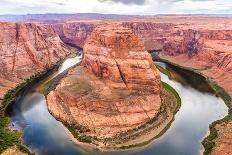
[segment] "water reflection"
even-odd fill
[[[175,116],[175,120],[165,134],[158,139],[147,145],[142,148],[128,151],[114,152],[101,153],[92,149],[88,149],[74,143],[66,128],[58,121],[48,113],[45,97],[41,94],[32,90],[28,90],[12,107],[11,115],[12,123],[22,129],[24,134],[23,139],[26,145],[39,154],[44,155],[63,155],[94,154],[126,155],[130,154],[139,155],[143,154],[148,155],[195,155],[199,154],[201,149],[202,149],[201,142],[207,131],[210,123],[216,120],[224,117],[227,113],[227,108],[223,102],[222,99],[215,96],[210,92],[198,90],[188,83],[184,84],[180,82],[176,78],[177,76],[169,77],[161,73],[161,79],[176,89],[182,100],[182,105],[179,111]],[[68,59],[60,68],[57,74],[60,73],[76,63],[80,62],[80,56],[72,59]],[[181,74],[163,63],[162,66],[167,68],[173,74],[178,75],[178,78],[185,78]],[[198,81],[198,85],[207,85],[202,81]]]
[[[40,154],[74,154],[74,149],[76,153],[85,153],[85,152],[81,147],[77,147],[72,140],[70,136],[66,131],[66,130],[62,124],[54,119],[48,112],[45,97],[41,94],[35,92],[35,93],[30,94],[30,96],[22,107],[22,111],[24,106],[26,107],[28,105],[33,104],[35,105],[29,109],[31,110],[27,111],[24,111],[23,115],[26,120],[26,121],[30,123],[24,128],[24,134],[23,138],[26,144],[27,145]]]
[[[54,74],[54,77],[63,72],[67,69],[79,63],[80,61],[81,63],[82,58],[82,54],[79,55],[75,57],[71,58],[70,58],[63,62],[61,66],[59,67],[58,72]]]
[[[214,90],[211,87],[207,82],[207,79],[204,77],[191,71],[181,68],[173,66],[175,65],[165,63],[163,62],[154,62],[157,64],[162,67],[167,69],[169,71],[170,75],[169,74],[169,79],[172,80],[176,81],[182,84],[183,85],[188,86],[188,85],[202,92],[208,92],[214,94],[215,94]]]
[[[202,146],[200,142],[206,133],[208,128],[208,125],[216,119],[223,118],[227,113],[227,107],[223,104],[223,100],[212,95],[208,93],[203,93],[199,91],[188,86],[185,86],[175,81],[171,80],[165,75],[162,74],[161,77],[162,81],[166,82],[176,89],[180,96],[182,100],[182,105],[179,111],[175,117],[175,120],[167,132],[161,137],[160,137],[158,141],[154,141],[154,143],[150,144],[147,148],[135,154],[153,154],[166,155],[170,154],[175,155],[195,155],[199,154]]]
[[[202,92],[193,88],[189,85],[184,85],[178,82],[173,79],[172,80],[167,76],[161,73],[161,80],[167,83],[176,89],[180,96],[182,101],[182,105],[179,111],[175,116],[175,120],[165,134],[158,139],[141,149],[136,150],[136,152],[133,152],[133,155],[142,155],[140,154],[150,155],[197,155],[201,153],[202,147],[201,142],[203,138],[207,133],[209,124],[216,120],[224,117],[227,113],[228,109],[221,98],[219,98],[210,93]],[[127,154],[127,151],[120,154]],[[167,65],[162,64],[163,68]],[[121,153],[112,153],[116,155]]]

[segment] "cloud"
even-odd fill
[[[196,13],[219,14],[221,13],[232,14],[232,0],[35,0],[0,0],[0,14],[25,14],[29,13],[33,14],[52,13],[97,13],[120,14],[132,14],[143,15],[166,14],[172,14],[181,13],[192,14]]]
[[[65,5],[67,4],[64,3],[60,3],[62,2],[58,3],[60,2],[55,2],[56,5],[62,5],[60,6]]]
[[[122,3],[128,5],[134,4],[139,5],[144,5],[145,1],[146,0],[98,0],[101,2],[107,2]]]

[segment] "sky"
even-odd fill
[[[33,14],[56,13],[93,13],[116,14],[141,15],[169,14],[232,14],[232,0],[0,0],[0,14]]]

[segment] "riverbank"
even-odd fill
[[[162,91],[162,104],[161,111],[153,118],[149,121],[142,125],[136,128],[130,130],[124,133],[118,135],[114,137],[106,139],[101,139],[96,137],[92,137],[88,135],[83,134],[82,131],[83,132],[81,128],[79,128],[65,124],[74,137],[78,140],[79,145],[81,141],[84,145],[89,144],[94,148],[98,148],[102,151],[107,151],[125,150],[137,148],[142,147],[147,144],[151,142],[153,140],[158,138],[164,134],[174,120],[175,113],[177,112],[180,106],[181,102],[180,98],[176,96],[177,92],[169,85],[165,83],[162,83],[163,86]]]
[[[51,67],[34,75],[27,79],[22,83],[20,84],[15,88],[8,91],[4,96],[3,100],[1,101],[0,114],[0,153],[2,153],[6,150],[15,146],[17,146],[19,153],[21,152],[29,154],[33,153],[23,144],[22,139],[22,133],[19,131],[14,130],[9,128],[10,119],[7,115],[7,109],[16,102],[16,100],[17,96],[29,87],[37,83],[58,69],[60,65],[66,58],[64,59],[59,61]]]
[[[132,129],[124,133],[118,135],[114,137],[105,139],[100,138],[91,136],[85,133],[86,129],[80,126],[76,125],[68,125],[67,123],[63,123],[72,134],[76,138],[80,145],[80,142],[89,144],[95,148],[100,148],[101,150],[108,151],[119,150],[130,149],[135,147],[139,147],[143,146],[151,141],[156,138],[160,137],[169,127],[174,119],[174,116],[179,109],[180,108],[181,100],[178,94],[171,86],[166,83],[162,82],[162,95],[161,93],[162,101],[162,106],[160,110],[159,114],[146,123],[134,129]],[[48,90],[44,90],[45,94],[52,90],[57,83],[60,79],[60,78],[65,76],[67,74],[60,74],[62,75],[53,79],[45,84]]]
[[[212,154],[212,153],[217,145],[220,145],[220,140],[218,143],[218,139],[222,139],[224,138],[219,138],[220,135],[225,135],[222,133],[220,133],[224,130],[228,128],[227,125],[230,125],[232,120],[232,108],[231,99],[230,95],[211,78],[205,75],[200,70],[188,67],[185,67],[166,59],[162,57],[161,56],[161,61],[165,62],[172,65],[176,66],[184,70],[189,70],[203,77],[208,82],[211,87],[219,97],[221,97],[229,109],[228,111],[228,115],[222,119],[220,120],[218,120],[212,123],[209,127],[210,134],[202,141],[202,145],[204,146],[204,154],[207,155]]]
[[[30,85],[49,74],[52,70],[58,68],[58,65],[56,65],[50,70],[51,69],[38,73],[37,75],[33,76],[26,80],[15,88],[11,90],[10,90],[5,94],[3,99],[2,102],[0,113],[0,131],[1,139],[2,143],[0,143],[0,153],[1,153],[5,150],[13,146],[17,146],[19,150],[25,153],[30,153],[30,151],[22,142],[22,135],[20,131],[13,130],[9,129],[8,124],[9,126],[10,120],[8,116],[7,117],[6,111],[8,107],[15,103],[17,95],[19,94]]]

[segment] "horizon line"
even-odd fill
[[[18,14],[0,14],[0,16],[18,16],[35,15],[69,15],[86,14],[91,14],[108,15],[113,15],[130,16],[150,16],[167,15],[232,15],[232,13],[227,13],[229,14],[225,13],[165,13],[153,14],[149,14],[145,15],[147,14],[142,15],[136,14],[124,14],[108,13],[92,13],[88,12],[84,13],[54,13],[50,12],[52,13],[34,13]]]

